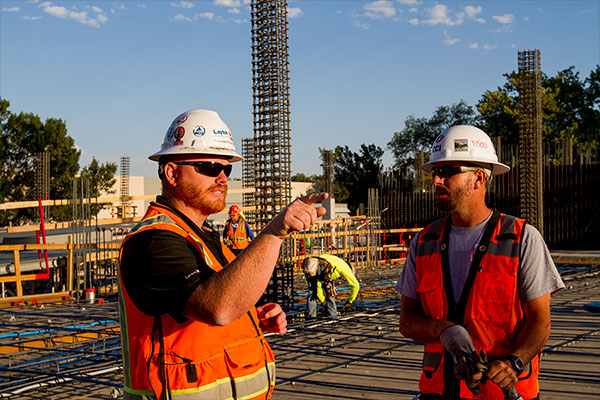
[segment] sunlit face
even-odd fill
[[[189,207],[197,209],[204,215],[208,215],[220,212],[225,208],[226,204],[227,187],[228,179],[224,172],[215,177],[211,177],[198,172],[194,166],[188,165],[178,165],[176,177],[176,196]],[[192,161],[215,162],[224,165],[229,165],[229,160],[219,157],[188,157],[184,159],[174,161],[175,163],[179,161]]]
[[[434,174],[433,177],[433,182],[435,189],[437,204],[439,209],[446,212],[452,212],[456,211],[469,200],[473,191],[473,183],[471,178],[474,172],[475,171],[467,171],[444,177]],[[461,164],[441,164],[438,166],[446,165],[457,166]]]

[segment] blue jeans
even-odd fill
[[[308,289],[307,303],[306,316],[308,318],[316,318],[317,304],[318,299],[317,294],[317,287],[318,277],[321,273],[321,268],[319,265],[319,270],[317,276],[311,277],[307,277]],[[328,297],[325,292],[325,304],[327,312],[329,317],[333,318],[337,318],[337,310],[335,298]]]

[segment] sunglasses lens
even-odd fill
[[[223,165],[218,163],[208,163],[206,164],[195,164],[196,171],[201,174],[211,177],[215,177],[219,176],[222,171],[228,178],[232,170],[232,164],[227,165]]]
[[[461,173],[461,169],[456,167],[453,167],[446,166],[442,167],[436,167],[432,168],[431,172],[433,176],[438,176],[441,178],[448,178],[455,175],[459,173]]]

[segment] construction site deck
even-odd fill
[[[339,319],[331,320],[324,317],[305,322],[303,301],[306,287],[302,276],[295,276],[297,301],[288,313],[288,333],[281,335],[266,334],[275,353],[277,366],[276,388],[272,398],[282,400],[309,399],[410,399],[418,394],[417,384],[420,373],[423,345],[402,336],[398,328],[398,318],[401,302],[393,287],[401,271],[401,264],[359,268],[357,275],[362,285],[356,311],[341,314]],[[77,301],[24,304],[0,308],[0,397],[19,399],[110,399],[122,397],[122,369],[117,302],[113,294],[86,302]],[[546,400],[561,399],[594,399],[600,396],[600,315],[588,306],[600,300],[600,254],[553,253],[567,287],[553,296],[551,303],[552,329],[550,337],[543,350],[540,379],[541,397]],[[346,288],[342,286],[338,292],[343,299]]]

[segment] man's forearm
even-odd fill
[[[430,342],[438,340],[440,333],[448,327],[455,324],[446,320],[439,320],[426,317],[423,313],[419,301],[406,296],[402,296],[402,306],[400,314],[400,331],[404,336],[423,343]]]
[[[523,327],[519,333],[511,354],[518,356],[526,363],[530,362],[540,351],[547,341],[550,333],[550,293],[527,302],[524,304],[525,320]]]

